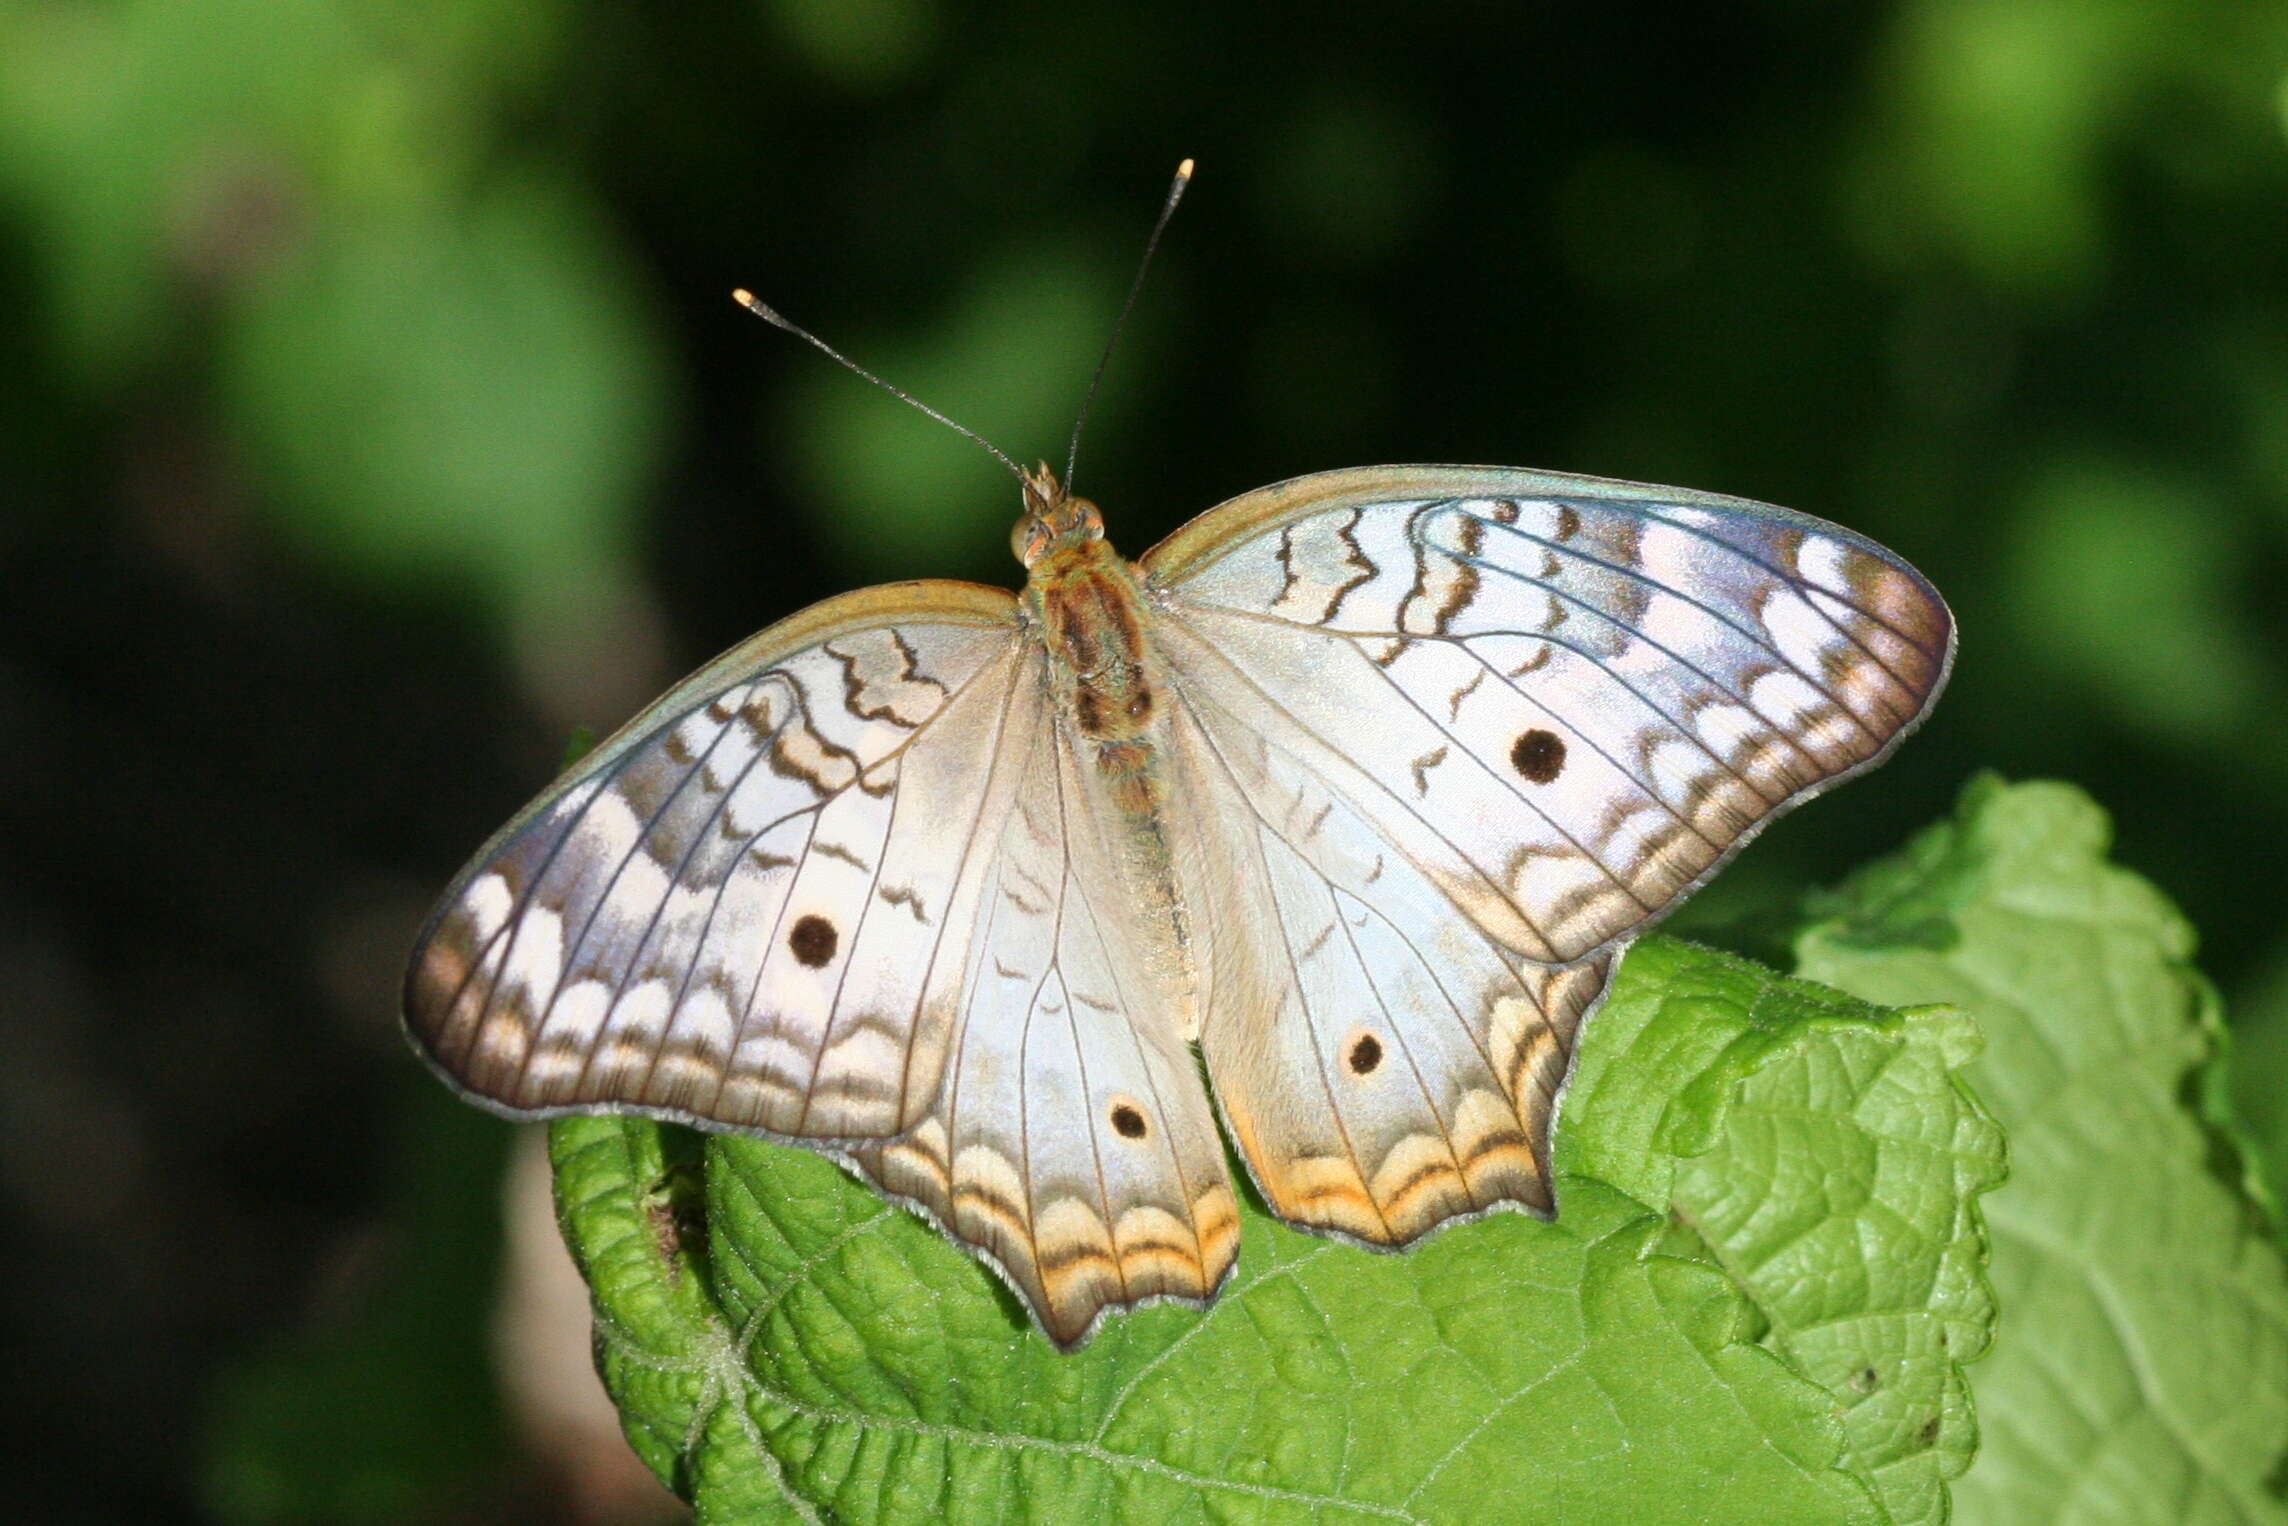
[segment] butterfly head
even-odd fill
[[[1024,513],[1012,530],[1011,547],[1020,562],[1029,570],[1060,549],[1084,545],[1101,540],[1104,533],[1101,513],[1091,501],[1070,494],[1045,462],[1023,476]]]

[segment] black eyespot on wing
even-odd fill
[[[1383,1050],[1379,1040],[1371,1034],[1364,1034],[1355,1039],[1348,1053],[1347,1062],[1353,1074],[1365,1076],[1377,1069],[1383,1058]]]
[[[814,968],[823,966],[833,959],[839,942],[838,932],[832,922],[817,914],[808,914],[798,919],[788,935],[788,948],[803,965]]]
[[[1556,779],[1564,768],[1567,750],[1563,740],[1548,730],[1536,728],[1522,733],[1512,748],[1511,763],[1523,777],[1534,784],[1546,784]]]
[[[1116,1131],[1125,1138],[1136,1139],[1144,1137],[1147,1131],[1147,1125],[1144,1117],[1138,1109],[1128,1103],[1120,1103],[1113,1108],[1110,1115],[1111,1122]]]

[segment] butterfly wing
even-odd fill
[[[981,1249],[1061,1346],[1075,1346],[1091,1333],[1102,1311],[1160,1297],[1202,1301],[1212,1297],[1236,1261],[1240,1225],[1214,1117],[1192,1056],[1146,963],[1128,941],[1129,901],[1078,771],[1087,766],[1057,717],[1044,715],[1021,752],[1024,786],[1001,825],[976,926],[966,1016],[935,1105],[915,1130],[893,1142],[852,1151],[851,1162],[887,1192],[920,1206],[956,1236]]]
[[[1486,468],[1422,467],[1332,473],[1265,488],[1200,517],[1142,560],[1162,618],[1161,652],[1198,732],[1199,771],[1245,803],[1255,842],[1235,838],[1223,851],[1257,863],[1255,896],[1252,957],[1217,957],[1232,984],[1212,995],[1202,1042],[1219,1099],[1266,1194],[1286,1218],[1396,1244],[1484,1203],[1472,1159],[1506,1162],[1499,1198],[1546,1210],[1547,1132],[1576,1029],[1620,946],[1696,887],[1773,815],[1883,758],[1935,699],[1952,657],[1952,619],[1929,584],[1889,551],[1838,527],[1767,505],[1667,488]],[[1355,1069],[1358,1037],[1373,1037],[1374,1067]],[[1508,1111],[1483,1106],[1490,1084]]]
[[[1031,675],[1008,593],[951,582],[884,587],[828,601],[758,635],[694,675],[583,760],[483,848],[444,896],[415,949],[403,1000],[407,1029],[430,1062],[466,1095],[515,1117],[611,1109],[805,1139],[874,1139],[913,1126],[932,1100],[956,1023],[997,816],[1009,810],[1018,779],[995,750]]]
[[[1022,639],[1006,592],[924,582],[868,591],[823,603],[726,654],[632,722],[508,825],[450,887],[415,950],[404,1001],[408,1030],[434,1066],[469,1096],[513,1117],[616,1110],[782,1138],[821,1149],[918,1208],[994,1264],[1060,1344],[1083,1340],[1104,1308],[1161,1296],[1208,1298],[1236,1259],[1238,1219],[1212,1114],[1189,1053],[1121,935],[1123,898],[1091,819],[1076,819],[1074,759],[1047,707],[1039,645]]]
[[[1604,954],[1554,969],[1521,960],[1466,919],[1421,865],[1391,842],[1357,804],[1373,783],[1334,746],[1319,746],[1273,716],[1246,716],[1210,683],[1185,684],[1186,714],[1177,740],[1188,787],[1212,804],[1201,816],[1198,889],[1216,936],[1200,1043],[1227,1123],[1268,1203],[1287,1221],[1382,1246],[1405,1244],[1450,1218],[1510,1203],[1551,1210],[1549,1126],[1580,1024],[1602,993],[1612,960]]]

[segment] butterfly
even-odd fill
[[[1194,519],[1133,564],[1110,549],[1098,510],[1043,466],[1023,474],[1022,593],[946,580],[899,583],[834,597],[763,631],[692,675],[571,769],[484,846],[446,892],[413,952],[403,1010],[417,1048],[466,1097],[515,1118],[612,1111],[761,1136],[821,1151],[975,1252],[1015,1290],[1049,1339],[1073,1348],[1111,1311],[1161,1299],[1209,1302],[1236,1265],[1240,1224],[1225,1137],[1275,1215],[1295,1227],[1387,1249],[1497,1208],[1553,1215],[1551,1136],[1575,1048],[1626,944],[1679,903],[1779,812],[1883,760],[1930,709],[1952,664],[1954,625],[1937,591],[1901,558],[1849,530],[1774,506],[1687,490],[1482,466],[1386,466],[1310,475],[1248,493]]]

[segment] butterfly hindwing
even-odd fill
[[[1405,1244],[1450,1218],[1509,1204],[1550,1211],[1549,1128],[1581,1021],[1601,995],[1611,962],[1602,956],[1556,970],[1523,961],[1466,919],[1433,880],[1349,802],[1372,783],[1337,753],[1273,722],[1258,727],[1195,688],[1185,694],[1196,726],[1184,751],[1192,784],[1214,801],[1201,895],[1214,897],[1217,944],[1201,1044],[1219,1105],[1271,1208],[1290,1223],[1384,1246]]]
[[[415,951],[404,1000],[408,1028],[426,1055],[462,1089],[502,1111],[527,1117],[603,1107],[801,1138],[877,1138],[911,1125],[932,1098],[957,1013],[965,957],[987,858],[976,842],[1013,794],[1014,771],[995,762],[998,734],[1028,667],[1005,592],[945,583],[904,585],[835,599],[743,643],[633,721],[488,844],[447,893]]]
[[[1161,1296],[1204,1301],[1236,1262],[1240,1226],[1215,1122],[1189,1049],[1122,929],[1129,907],[1125,888],[1096,846],[1082,758],[1045,715],[1022,750],[1024,787],[994,846],[974,943],[962,1025],[934,1108],[901,1140],[853,1152],[851,1161],[880,1187],[925,1209],[942,1227],[987,1255],[1060,1345],[1085,1339],[1102,1311]]]

